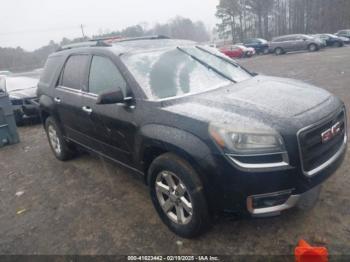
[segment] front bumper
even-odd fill
[[[11,101],[12,103],[13,110],[15,114],[20,116],[24,118],[30,118],[39,117],[39,104],[37,99],[36,98],[32,98],[30,99],[26,99],[18,100],[18,99]]]
[[[347,149],[346,142],[344,145],[333,159],[316,174],[311,177],[305,175],[300,166],[294,166],[286,169],[278,170],[272,170],[269,172],[252,172],[240,170],[229,160],[225,157],[221,156],[217,156],[216,162],[220,170],[216,169],[218,175],[212,185],[216,187],[216,193],[215,204],[220,203],[219,209],[230,212],[242,212],[253,216],[272,215],[293,207],[298,203],[303,194],[317,187],[334,174],[336,170],[340,167],[345,157]],[[285,199],[280,199],[274,204],[260,208],[255,208],[252,204],[253,197],[260,196],[269,196],[277,195],[281,192],[287,192]]]

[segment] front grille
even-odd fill
[[[39,101],[39,99],[37,98],[32,98],[28,99],[25,99],[24,102],[25,105],[37,105]]]
[[[17,99],[11,99],[11,101],[12,105],[17,106],[19,105],[23,105],[23,100]]]
[[[330,159],[339,151],[342,146],[344,142],[344,138],[346,133],[346,115],[344,110],[334,115],[323,122],[300,132],[298,137],[301,156],[302,165],[305,172],[309,172],[317,168],[326,162]],[[326,131],[333,127],[338,121],[340,124],[341,131],[330,140],[327,142],[322,142],[322,134]]]

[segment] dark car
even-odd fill
[[[11,75],[5,77],[7,93],[8,93],[13,107],[15,118],[17,125],[23,125],[27,120],[34,119],[39,119],[39,106],[38,99],[36,93],[39,77],[35,78],[33,77],[19,76]]]
[[[244,42],[243,45],[247,47],[250,47],[254,48],[257,54],[267,54],[269,51],[269,46],[268,41],[267,41],[263,39],[257,38],[252,38],[254,39],[249,39]]]
[[[120,41],[108,46],[99,42],[64,48],[49,57],[42,77],[38,86],[41,114],[50,145],[56,157],[64,161],[75,157],[77,145],[119,164],[143,176],[149,188],[152,201],[163,222],[173,231],[183,237],[194,237],[210,226],[211,216],[223,210],[258,216],[271,216],[293,207],[318,190],[320,185],[335,172],[343,160],[347,145],[346,112],[343,102],[326,91],[295,80],[257,75],[251,73],[215,49],[199,45],[191,41],[150,38],[141,40]]]
[[[317,51],[321,49],[323,45],[323,41],[319,39],[306,35],[300,34],[296,34],[294,35],[288,35],[277,37],[272,40],[269,45],[270,52],[274,53],[277,55],[281,55],[290,52],[306,50],[313,52]]]
[[[344,46],[344,44],[343,40],[339,37],[335,35],[329,34],[318,34],[313,36],[319,38],[324,41],[326,41],[325,42],[327,46],[342,47]]]

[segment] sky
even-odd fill
[[[98,33],[119,30],[131,25],[142,23],[148,23],[150,26],[157,22],[163,23],[178,15],[184,17],[189,18],[195,21],[200,20],[204,22],[207,27],[212,28],[216,23],[215,13],[218,0],[57,0],[7,0],[1,2],[0,43],[0,47],[15,47],[19,46],[29,51],[33,50],[47,44],[51,40],[58,42],[64,37],[73,38],[82,36],[80,25],[83,24],[85,33],[88,37]]]

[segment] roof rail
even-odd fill
[[[170,39],[169,37],[162,35],[151,35],[151,36],[133,37],[127,37],[115,36],[103,38],[101,38],[90,40],[91,41],[104,41],[107,43],[113,43],[130,41],[147,40],[166,39]]]
[[[92,41],[82,42],[71,44],[65,45],[59,48],[57,51],[62,51],[76,48],[89,47],[106,47],[110,46],[110,45],[103,41],[95,40]]]
[[[112,45],[110,44],[121,42],[133,41],[144,40],[168,39],[170,39],[169,37],[162,35],[156,35],[152,36],[148,36],[129,38],[123,38],[118,36],[102,38],[94,39],[90,40],[86,42],[82,42],[65,45],[61,47],[57,50],[57,52],[76,48],[89,47],[108,47]]]

